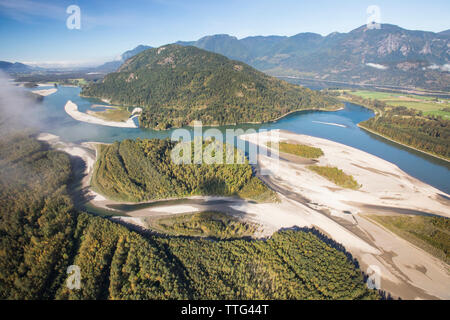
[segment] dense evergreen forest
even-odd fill
[[[202,212],[158,217],[156,218],[152,217],[144,219],[147,225],[151,230],[168,235],[202,237],[216,239],[251,238],[258,231],[259,225],[248,222],[231,215],[213,211],[214,212]]]
[[[355,265],[355,261],[336,243],[313,230],[292,230],[280,231],[266,241],[248,241],[240,239],[229,241],[215,241],[142,235],[132,231],[107,219],[80,212],[74,209],[67,185],[72,179],[70,158],[65,153],[49,150],[45,144],[37,141],[30,135],[22,134],[1,138],[0,149],[0,299],[224,299],[379,299],[380,295],[366,287],[361,273]],[[81,271],[81,288],[70,290],[66,287],[67,270],[68,265],[78,265]]]
[[[182,197],[196,195],[240,196],[260,201],[266,201],[275,200],[275,194],[270,190],[257,178],[253,174],[252,168],[243,155],[234,149],[235,160],[240,154],[242,158],[242,164],[185,164],[176,164],[171,158],[171,152],[177,143],[166,140],[155,139],[147,140],[136,139],[138,140],[126,140],[109,145],[98,145],[98,158],[91,183],[95,190],[111,199],[134,202]],[[226,154],[231,149],[217,141],[217,146],[223,150],[223,163],[225,163]],[[203,154],[207,147],[212,147],[210,154],[213,154],[215,141],[203,142]],[[192,153],[191,158],[194,162],[194,144],[189,142],[188,146]]]
[[[345,92],[344,96],[350,101],[364,106],[374,110],[377,116],[361,123],[360,126],[395,141],[428,153],[450,160],[450,121],[439,116],[425,115],[420,111],[404,107],[392,107],[387,105],[383,102],[377,100],[365,99]]]
[[[144,107],[143,113],[140,117],[140,126],[159,129],[188,125],[194,120],[201,120],[204,125],[219,125],[241,123],[269,122],[293,111],[308,109],[334,109],[340,104],[336,99],[317,92],[270,77],[241,62],[230,60],[224,56],[190,46],[168,45],[160,48],[149,49],[127,60],[117,73],[108,74],[101,83],[94,83],[83,88],[82,95],[106,99],[118,105]]]

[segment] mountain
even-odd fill
[[[17,62],[13,63],[5,61],[0,61],[0,70],[7,73],[27,73],[31,72],[35,70],[34,68],[25,64]]]
[[[144,107],[139,123],[143,127],[163,129],[188,125],[194,120],[202,120],[204,125],[217,125],[271,121],[293,111],[305,109],[331,109],[339,104],[335,99],[314,91],[273,78],[241,62],[231,60],[221,55],[190,46],[183,46],[174,44],[144,51],[127,60],[115,73],[108,74],[101,83],[95,83],[84,88],[82,94],[86,96],[108,99],[111,103],[129,106],[140,106]]]
[[[231,59],[241,60],[248,55],[248,51],[247,47],[240,42],[237,38],[227,35],[222,34],[222,35],[207,36],[195,42],[179,42],[178,44],[186,46],[187,45],[192,45],[208,51],[219,53],[226,56]]]
[[[131,50],[129,50],[125,52],[121,55],[121,59],[124,61],[125,61],[134,56],[148,49],[150,49],[153,47],[144,45],[140,45]]]
[[[91,71],[97,72],[108,73],[117,71],[122,64],[128,59],[145,50],[152,48],[152,47],[144,45],[140,45],[135,48],[131,50],[129,50],[123,53],[118,60],[107,62],[97,67],[93,70]]]
[[[420,87],[430,89],[450,90],[450,76],[449,69],[450,51],[448,51],[450,35],[448,31],[438,33],[407,30],[394,25],[383,24],[380,29],[368,29],[365,25],[347,33],[333,33],[325,37],[315,33],[301,33],[291,37],[268,36],[250,37],[239,40],[227,35],[208,36],[194,42],[177,42],[181,45],[190,45],[221,54],[233,59],[239,60],[269,74],[281,76],[296,76],[312,79],[342,81],[363,84],[373,84]]]

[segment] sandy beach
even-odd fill
[[[368,272],[369,268],[378,267],[381,274],[381,288],[394,296],[404,299],[450,299],[450,267],[445,263],[366,218],[365,214],[434,214],[449,217],[450,213],[448,195],[412,177],[393,164],[357,149],[327,140],[280,131],[279,141],[296,142],[321,148],[326,155],[319,160],[318,165],[337,166],[353,176],[363,187],[358,190],[342,189],[308,169],[309,161],[282,154],[279,161],[268,156],[260,155],[258,161],[258,171],[264,170],[269,171],[269,175],[259,177],[278,193],[281,203],[270,203],[262,204],[240,199],[230,199],[219,202],[206,199],[186,200],[184,203],[158,206],[126,213],[133,218],[127,222],[142,227],[142,218],[213,210],[236,215],[263,227],[258,237],[269,237],[275,232],[283,228],[300,227],[315,227],[343,245],[359,262],[363,271]],[[269,133],[263,133],[239,137],[263,147],[273,138]],[[100,205],[112,204],[108,199],[96,203]]]
[[[106,126],[126,128],[138,128],[138,127],[133,120],[135,116],[130,118],[125,122],[107,121],[91,115],[78,111],[78,106],[70,100],[65,104],[65,109],[66,113],[70,115],[73,119],[84,122],[94,124]]]
[[[362,151],[332,141],[280,131],[278,141],[295,142],[321,148],[325,154],[317,164],[321,166],[335,166],[354,177],[363,187],[358,190],[342,189],[308,169],[304,163],[282,159],[278,160],[260,154],[258,161],[259,168],[269,171],[270,175],[261,177],[267,184],[285,197],[278,211],[266,211],[276,218],[266,219],[260,212],[257,216],[267,223],[276,222],[275,226],[308,223],[318,228],[346,247],[359,261],[364,272],[373,264],[381,269],[382,289],[404,299],[431,299],[435,298],[450,299],[450,266],[364,217],[367,214],[415,214],[426,213],[450,217],[450,206],[449,195],[410,176],[391,163]],[[263,147],[273,139],[269,132],[239,137]],[[281,218],[287,215],[279,211],[288,199],[298,210],[294,213],[296,222]],[[358,243],[350,239],[351,235],[359,239]],[[377,251],[369,250],[361,242]]]
[[[269,237],[275,232],[283,228],[300,227],[315,227],[344,246],[359,261],[362,271],[367,272],[370,267],[378,267],[381,272],[381,289],[403,299],[450,299],[450,266],[366,218],[365,214],[428,213],[450,217],[450,201],[445,198],[450,196],[410,176],[391,163],[359,150],[327,140],[280,131],[279,141],[296,142],[322,148],[325,154],[319,161],[318,165],[328,165],[337,166],[353,176],[363,187],[358,190],[349,190],[340,188],[306,168],[310,161],[301,161],[281,153],[279,161],[269,156],[259,155],[257,172],[266,169],[272,174],[259,177],[279,195],[280,203],[258,203],[236,198],[210,197],[194,197],[175,203],[156,204],[150,207],[126,212],[127,217],[116,219],[145,229],[145,218],[205,211],[217,211],[234,215],[259,225],[261,229],[255,237]],[[90,179],[96,159],[96,153],[92,143],[85,143],[80,146],[58,142],[58,137],[46,134],[39,137],[73,156],[81,157],[86,163],[85,175],[82,183],[87,192],[91,204],[97,207],[110,209],[109,205],[121,203],[108,199],[90,190]],[[263,146],[273,137],[267,133],[240,136],[241,138]]]
[[[35,90],[31,91],[35,94],[36,94],[43,96],[48,96],[57,92],[58,90],[57,88],[54,88],[50,89]]]
[[[106,198],[99,194],[93,191],[90,187],[90,181],[93,171],[96,160],[96,152],[95,143],[84,142],[80,145],[61,141],[59,137],[55,135],[48,133],[42,133],[38,135],[37,139],[45,142],[52,146],[54,149],[62,151],[68,154],[73,157],[80,158],[84,163],[84,169],[82,174],[81,185],[81,189],[83,190],[85,198],[90,200],[97,201],[106,201]]]

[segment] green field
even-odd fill
[[[221,239],[229,239],[236,238],[251,237],[258,229],[257,225],[241,221],[238,219],[222,213],[216,212],[199,212],[201,213],[186,214],[153,219],[151,218],[146,221],[149,227],[155,231],[170,235],[181,236],[206,237]]]
[[[402,106],[418,110],[423,112],[427,115],[432,115],[441,116],[445,118],[450,118],[450,112],[443,109],[450,108],[450,100],[446,99],[431,97],[408,94],[389,92],[382,92],[358,90],[356,91],[346,90],[347,93],[367,99],[375,99],[383,102],[391,106]]]
[[[279,151],[285,153],[291,154],[305,158],[311,159],[315,159],[319,158],[324,155],[323,151],[319,148],[317,148],[305,145],[299,144],[295,144],[283,142],[279,142]],[[272,147],[272,143],[268,141],[267,145],[270,149]]]
[[[356,190],[361,187],[354,178],[350,175],[348,175],[341,170],[335,167],[323,166],[308,166],[309,169],[315,172],[325,178],[331,181],[337,185],[343,188],[351,189]]]
[[[442,217],[408,216],[385,216],[371,215],[367,217],[377,222],[396,234],[421,248],[431,254],[447,263],[450,263],[450,219]]]

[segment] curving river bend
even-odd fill
[[[365,151],[395,164],[405,172],[435,187],[448,194],[450,193],[450,163],[419,152],[389,141],[360,129],[357,124],[374,116],[372,111],[357,105],[346,103],[345,109],[335,112],[306,111],[293,114],[274,123],[255,125],[243,125],[222,127],[218,128],[223,131],[228,128],[257,129],[281,129],[303,134],[324,138],[350,146]],[[59,87],[57,92],[45,98],[42,104],[38,106],[43,127],[41,131],[50,133],[60,136],[62,140],[70,142],[81,142],[92,141],[109,143],[119,140],[141,138],[166,138],[171,136],[172,131],[156,131],[148,129],[119,128],[96,125],[80,122],[73,119],[65,112],[64,106],[69,99],[77,104],[80,111],[85,112],[93,104],[105,104],[94,99],[83,98],[79,96],[81,89],[77,87]]]

